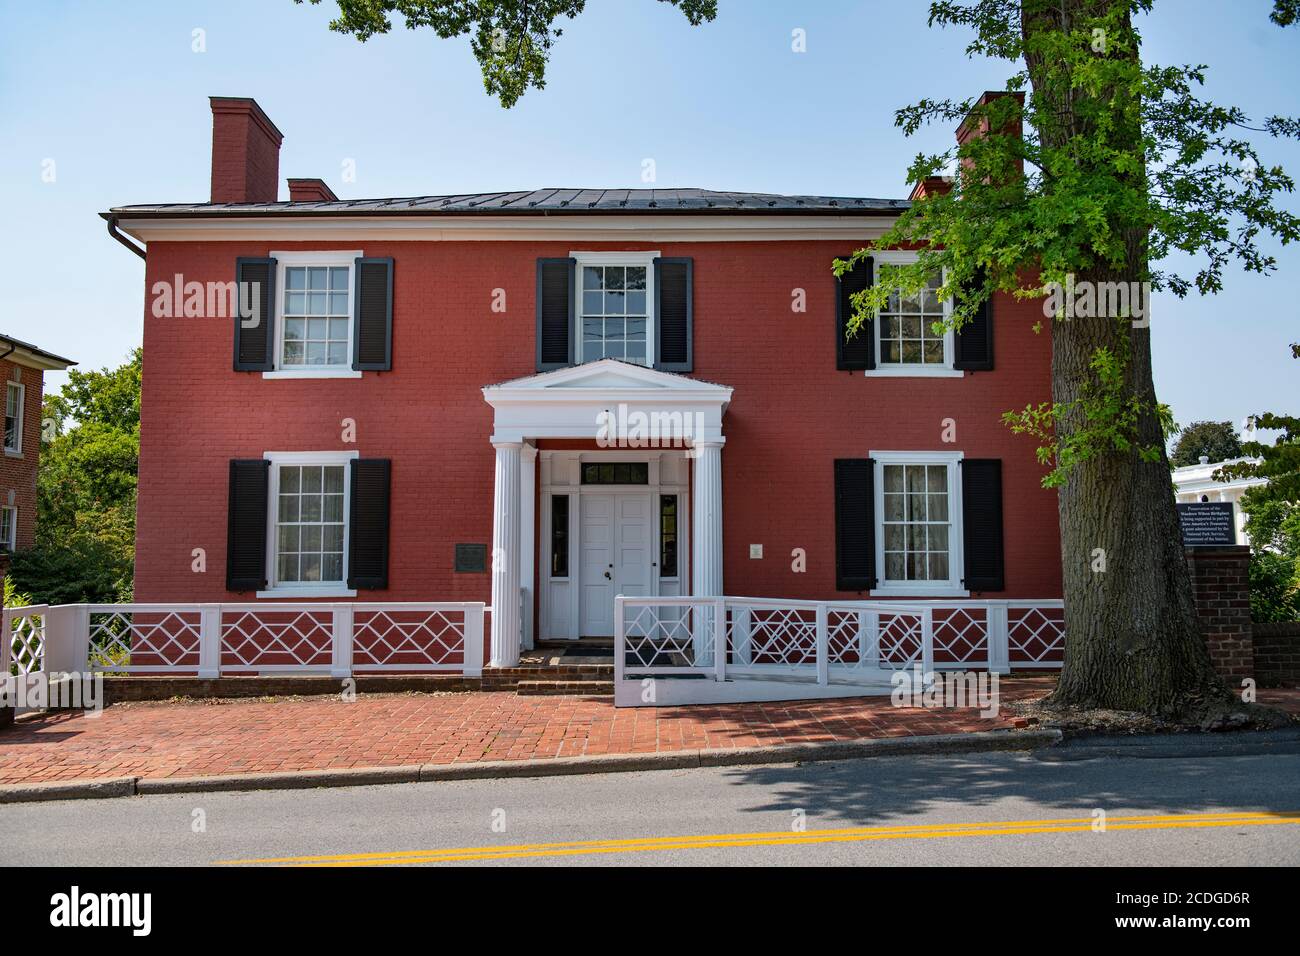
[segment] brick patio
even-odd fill
[[[116,704],[95,718],[63,714],[25,718],[0,734],[0,784],[132,776],[145,778],[656,752],[703,748],[737,748],[786,743],[984,731],[1014,726],[1012,713],[986,720],[973,709],[930,710],[892,707],[888,698],[617,710],[607,701],[577,697],[522,697],[507,693],[474,692],[439,695],[373,695],[348,703],[332,697],[226,701]],[[1004,702],[1045,693],[1053,685],[1050,677],[1004,679],[1001,689]],[[1300,709],[1300,692],[1265,692],[1279,704],[1286,695],[1292,710]]]

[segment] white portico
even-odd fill
[[[722,595],[722,420],[733,389],[612,359],[605,359],[486,387],[482,392],[494,411],[493,445],[496,450],[493,520],[491,666],[508,667],[518,664],[521,647],[531,647],[535,636],[558,637],[600,636],[611,622],[616,594]],[[536,442],[549,439],[596,442],[595,449],[539,450]],[[533,621],[534,595],[540,597],[541,616]]]

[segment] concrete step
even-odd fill
[[[587,696],[612,697],[614,692],[613,681],[587,680],[520,680],[515,691],[520,696],[575,695]]]

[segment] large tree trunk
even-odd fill
[[[1230,705],[1230,694],[1214,670],[1197,620],[1152,379],[1149,329],[1106,317],[1058,320],[1053,327],[1053,400],[1072,409],[1058,423],[1058,442],[1087,425],[1079,402],[1098,381],[1090,364],[1099,349],[1125,358],[1125,392],[1141,403],[1135,446],[1126,451],[1103,449],[1073,467],[1060,493],[1059,512],[1067,628],[1064,665],[1051,704],[1129,710],[1176,718],[1199,717]],[[1038,107],[1051,106],[1036,128],[1045,148],[1065,148],[1073,137],[1094,137],[1079,89],[1070,86],[1068,69],[1061,62],[1029,54],[1026,59]],[[1068,30],[1081,12],[1109,6],[1108,0],[1022,0],[1022,27],[1027,37],[1035,30]],[[1144,230],[1135,226],[1126,231],[1127,260],[1122,268],[1077,273],[1076,282],[1141,282],[1146,276]],[[1137,124],[1110,136],[1131,137],[1134,151],[1142,149]],[[1137,447],[1160,448],[1159,461],[1143,461]]]

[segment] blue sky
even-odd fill
[[[6,212],[0,251],[13,276],[0,293],[0,330],[97,367],[115,363],[140,341],[144,298],[141,263],[107,236],[97,213],[120,203],[207,200],[211,125],[207,95],[254,96],[284,133],[281,176],[322,176],[344,199],[554,186],[637,187],[644,158],[655,159],[658,185],[905,198],[905,169],[916,152],[945,147],[952,131],[939,128],[907,141],[892,125],[893,110],[924,96],[960,97],[1003,85],[1008,65],[964,58],[964,31],[928,29],[923,0],[721,0],[718,20],[692,29],[679,11],[654,0],[589,0],[587,13],[563,26],[543,91],[531,91],[509,112],[485,94],[466,38],[448,41],[402,28],[364,44],[326,30],[335,5],[297,5],[288,0],[5,3],[0,50],[0,203]],[[1157,297],[1153,311],[1156,384],[1179,420],[1232,419],[1263,410],[1296,412],[1300,363],[1289,358],[1288,343],[1299,339],[1300,249],[1279,250],[1279,271],[1268,278],[1230,271],[1222,294],[1208,299]],[[1163,0],[1143,25],[1147,61],[1210,64],[1209,94],[1258,114],[1300,112],[1300,29],[1281,30],[1266,21],[1271,0]],[[1269,144],[1264,155],[1300,177],[1300,147]],[[806,30],[807,52],[791,52],[791,31]],[[356,160],[356,182],[340,182],[342,163]],[[206,53],[192,52],[193,30],[205,31]],[[55,182],[41,181],[47,160],[54,160]]]

